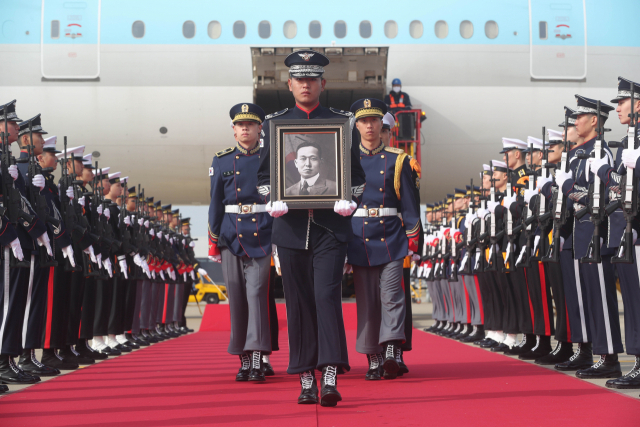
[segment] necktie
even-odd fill
[[[308,186],[309,188],[309,186],[306,180],[302,182],[304,183],[303,184],[302,187],[300,191],[300,195],[309,195]]]

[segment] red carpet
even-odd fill
[[[563,374],[418,331],[414,334],[414,351],[405,354],[411,372],[403,378],[391,381],[365,382],[366,358],[355,353],[354,304],[345,305],[352,372],[339,378],[339,387],[344,399],[336,408],[297,405],[295,401],[299,392],[298,377],[285,375],[287,360],[287,331],[282,331],[280,342],[281,350],[271,357],[277,375],[263,384],[235,383],[234,378],[240,362],[227,354],[228,331],[201,332],[166,342],[77,371],[0,399],[0,426],[192,426],[221,425],[282,426],[446,426],[525,426],[568,425],[629,426],[638,425],[640,402]],[[228,307],[208,305],[206,317],[209,327],[228,321]]]

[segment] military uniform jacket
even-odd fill
[[[260,149],[259,145],[249,152],[239,145],[232,147],[217,153],[213,159],[209,173],[211,186],[210,192],[211,198],[209,210],[209,239],[210,255],[212,248],[227,247],[235,256],[248,256],[252,258],[260,258],[271,254],[272,232],[273,218],[266,212],[238,214],[234,213],[225,213],[225,205],[232,205],[236,206],[263,205],[267,203],[267,196],[259,195],[257,187],[258,178],[256,174],[260,163]]]
[[[555,210],[556,196],[558,189],[554,182],[549,182],[540,189],[540,194],[545,195],[546,207],[546,212],[552,212]],[[560,235],[564,240],[563,250],[573,250],[573,236],[572,238],[573,228],[574,216],[570,215],[560,231]],[[573,212],[573,200],[567,197],[566,202],[566,208],[569,212]],[[555,167],[559,168],[561,164],[557,163]],[[554,174],[556,169],[550,169]]]
[[[12,241],[18,238],[18,233],[13,225],[6,216],[0,216],[0,245],[4,246],[8,246]],[[2,189],[0,185],[0,194]]]
[[[57,187],[54,182],[54,177],[49,173],[44,173],[45,181],[45,188],[40,192],[46,198],[49,214],[60,221],[59,227],[55,227],[53,224],[47,223],[49,231],[50,240],[54,242],[57,248],[61,248],[69,246],[71,243],[71,238],[70,233],[67,232],[60,210],[60,200]]]
[[[86,229],[83,234],[78,231],[69,230],[67,227],[69,225],[65,223],[65,226],[67,233],[80,250],[84,250],[94,243],[91,233],[90,227],[86,227],[88,220],[81,213],[82,219],[76,215],[78,225]],[[58,198],[59,202],[57,206],[61,214],[64,213],[60,206],[65,203],[69,210],[70,209],[74,209],[72,202],[66,195],[66,193],[68,186],[62,179],[59,182],[60,189]],[[83,196],[85,200],[86,206],[89,206],[89,197]],[[86,189],[82,186],[80,186],[81,193],[85,193]]]
[[[341,216],[330,209],[290,209],[288,213],[273,220],[273,243],[279,246],[296,249],[308,249],[308,242],[311,223],[316,224],[332,233],[339,242],[349,242],[353,237],[350,218]],[[258,186],[270,186],[270,141],[269,120],[274,118],[285,119],[297,119],[301,120],[334,118],[338,116],[353,117],[352,113],[323,107],[319,105],[311,111],[306,111],[297,106],[267,116],[263,126],[260,155],[260,164],[258,172]],[[351,176],[352,198],[358,205],[365,185],[365,174],[361,166],[359,146],[360,136],[358,130],[353,127],[352,132],[351,159]]]
[[[415,240],[411,251],[418,252],[418,239],[420,232],[420,212],[415,196],[415,184],[410,164],[411,158],[401,149],[385,147],[381,143],[378,148],[370,151],[360,145],[360,161],[367,177],[367,183],[358,209],[396,208],[401,215],[380,217],[352,217],[351,222],[354,238],[349,244],[347,254],[349,264],[361,266],[376,266],[407,257],[410,239]]]

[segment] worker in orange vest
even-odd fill
[[[394,111],[405,110],[411,109],[411,103],[409,95],[406,93],[401,91],[402,85],[400,79],[396,78],[392,81],[392,89],[390,93],[385,96],[384,102],[387,104],[388,108]]]

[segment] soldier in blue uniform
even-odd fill
[[[266,212],[266,196],[258,193],[256,172],[260,161],[259,135],[265,115],[262,109],[255,104],[243,103],[231,107],[230,114],[237,144],[217,153],[209,170],[211,185],[211,203],[209,209],[209,258],[222,264],[223,274],[229,295],[231,318],[231,334],[228,353],[240,356],[241,367],[236,377],[236,381],[265,381],[261,355],[271,353],[269,313],[269,279],[271,256],[271,229],[273,220]]]
[[[401,368],[396,358],[400,351],[400,346],[405,340],[404,326],[406,305],[403,286],[403,263],[406,256],[418,251],[418,241],[421,230],[419,207],[414,196],[416,182],[412,179],[411,158],[401,149],[384,146],[380,138],[383,117],[387,111],[385,103],[376,99],[360,99],[351,106],[361,138],[360,149],[360,161],[367,177],[367,185],[352,219],[352,227],[355,239],[349,242],[347,254],[349,264],[353,266],[358,319],[356,351],[367,355],[369,362],[369,370],[366,375],[367,380],[380,380],[380,365],[384,370],[384,377],[392,380]]]
[[[288,374],[299,374],[302,388],[298,403],[313,404],[318,402],[318,391],[314,373],[315,369],[323,371],[320,403],[325,406],[334,406],[342,399],[337,389],[337,373],[350,370],[341,306],[341,286],[343,271],[342,261],[346,258],[347,244],[353,237],[350,219],[365,186],[365,175],[360,164],[359,135],[354,129],[352,133],[351,156],[351,195],[353,199],[336,201],[333,209],[302,209],[289,211],[285,202],[277,201],[268,205],[269,212],[275,219],[273,223],[273,243],[277,246],[287,304],[287,311],[290,342],[290,356]],[[270,194],[270,142],[269,119],[276,118],[300,120],[352,117],[352,113],[320,106],[319,99],[327,81],[322,78],[325,66],[329,64],[328,58],[316,51],[297,51],[287,57],[284,62],[290,69],[289,89],[293,94],[297,106],[269,115],[264,124],[258,179],[259,191],[266,196]]]
[[[618,318],[618,310],[614,270],[610,258],[616,251],[608,246],[606,241],[601,250],[602,263],[579,263],[579,280],[585,284],[588,313],[592,339],[593,353],[601,356],[599,361],[589,368],[577,370],[576,376],[587,378],[609,378],[622,376],[617,354],[623,351],[619,321],[609,321]],[[560,190],[573,201],[574,212],[579,212],[589,204],[589,186],[593,179],[586,168],[588,163],[587,159],[579,158],[581,154],[590,155],[594,150],[597,138],[597,101],[577,94],[577,109],[572,116],[576,119],[575,126],[577,132],[585,141],[582,145],[573,147],[569,153],[570,172],[556,171],[555,180]],[[581,218],[575,218],[573,238],[574,259],[579,260],[587,256],[588,249],[594,230],[594,225],[588,213]],[[602,153],[595,153],[599,157],[606,157],[609,165],[613,163],[611,151],[604,140],[602,140]],[[601,102],[600,123],[603,125],[613,107]],[[604,230],[600,235],[608,236],[606,220],[602,225]]]

